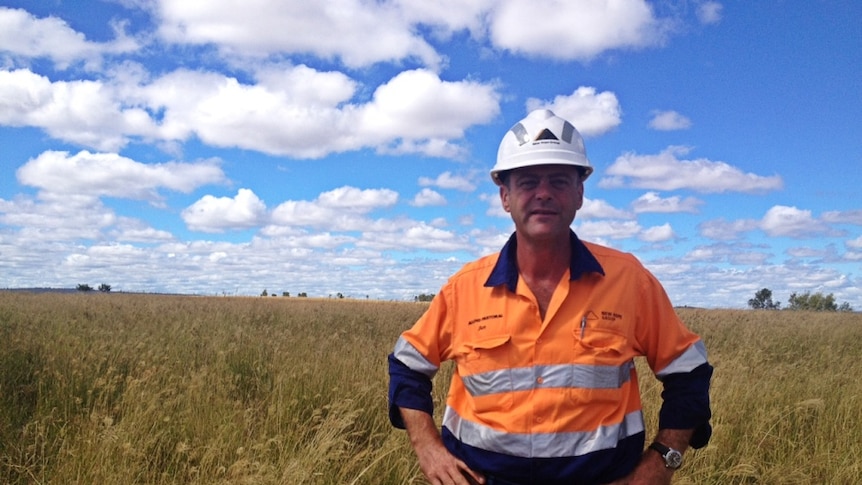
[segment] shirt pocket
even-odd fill
[[[466,389],[472,398],[476,412],[504,410],[512,406],[514,384],[512,380],[511,358],[512,344],[510,335],[497,335],[483,339],[464,342],[456,353],[455,359],[459,374]]]
[[[580,325],[573,329],[574,361],[591,365],[619,365],[628,359],[627,353],[628,339],[622,331],[610,325],[603,324],[596,320],[582,320]]]
[[[619,329],[597,320],[587,320],[585,325],[581,325],[573,330],[573,346],[571,386],[569,393],[570,399],[578,406],[599,406],[592,411],[614,411],[617,406],[623,405],[622,388],[625,383],[630,380],[630,374],[633,364],[626,335]],[[602,407],[601,403],[608,407]]]

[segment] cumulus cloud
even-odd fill
[[[428,188],[424,188],[415,196],[411,203],[411,205],[418,207],[435,206],[441,206],[446,204],[446,199],[440,193]]]
[[[653,243],[666,241],[674,239],[676,235],[668,222],[660,226],[656,226],[645,229],[639,236],[640,240]]]
[[[160,21],[159,34],[166,42],[190,45],[215,45],[224,55],[262,58],[276,53],[308,55],[340,62],[351,68],[359,68],[382,62],[415,62],[436,71],[447,61],[421,33],[426,32],[435,40],[445,39],[458,32],[467,31],[475,39],[490,43],[491,48],[528,56],[567,60],[589,60],[608,50],[644,48],[663,44],[674,29],[674,20],[658,18],[649,4],[643,0],[578,3],[549,0],[531,1],[528,6],[521,0],[459,2],[452,0],[429,2],[410,0],[370,3],[359,0],[322,0],[313,3],[279,2],[256,4],[254,10],[234,1],[216,0],[204,4],[160,0],[152,9]],[[338,32],[338,35],[321,36],[319,32]]]
[[[0,71],[0,124],[15,126],[30,126],[43,129],[52,137],[77,144],[91,147],[101,151],[117,151],[128,143],[130,137],[136,136],[147,137],[157,137],[156,125],[145,110],[133,103],[126,104],[120,100],[120,92],[115,86],[99,81],[82,80],[78,81],[51,81],[46,77],[24,69],[11,71]]]
[[[668,191],[672,190],[687,189],[703,193],[720,193],[729,192],[758,193],[780,189],[784,185],[779,175],[765,176],[745,172],[727,163],[705,159],[684,160],[680,158],[688,154],[691,149],[684,147],[672,146],[656,155],[639,155],[635,153],[627,153],[617,158],[605,172],[606,176],[599,182],[599,186],[605,188],[630,187]]]
[[[53,81],[26,70],[0,71],[0,124],[44,128],[52,137],[104,151],[118,151],[135,138],[167,142],[184,142],[195,136],[208,145],[219,147],[237,147],[275,155],[285,155],[300,158],[318,158],[333,153],[372,148],[382,152],[415,153],[456,158],[464,154],[457,144],[469,127],[489,121],[499,113],[499,96],[494,85],[473,81],[444,81],[428,70],[404,71],[377,87],[369,103],[350,103],[357,89],[354,81],[340,73],[320,72],[304,66],[295,66],[279,74],[260,71],[261,84],[246,84],[233,77],[213,72],[177,70],[148,81],[136,75],[121,75],[109,81]],[[320,86],[328,88],[327,94],[321,94]]]
[[[240,189],[234,198],[224,197],[215,197],[211,195],[206,195],[181,212],[181,217],[191,230],[206,232],[222,232],[226,230],[251,228],[259,226],[265,222],[266,212],[266,206],[251,189]]]
[[[19,60],[45,58],[49,59],[60,69],[65,69],[76,62],[83,61],[85,66],[90,69],[99,68],[103,54],[115,54],[132,52],[140,47],[138,42],[126,35],[122,24],[116,23],[112,26],[117,39],[105,43],[89,42],[83,34],[74,30],[63,20],[55,17],[37,18],[25,10],[9,8],[0,6],[0,52],[5,52]]]
[[[758,220],[748,219],[731,221],[727,221],[723,219],[702,222],[698,226],[698,231],[700,235],[710,239],[724,241],[734,240],[740,237],[743,233],[755,230],[760,226]]]
[[[821,235],[829,230],[827,225],[813,217],[811,211],[807,210],[802,210],[795,207],[778,205],[769,209],[760,222],[760,228],[770,236],[777,237],[790,237],[795,238],[812,237],[817,235]]]
[[[180,2],[160,0],[156,9],[160,22],[159,35],[166,41],[183,44],[216,45],[226,54],[264,57],[277,52],[292,54],[310,54],[323,59],[336,59],[351,67],[358,68],[381,62],[392,62],[414,58],[427,66],[436,67],[442,62],[441,57],[427,41],[420,36],[395,2],[365,2],[358,0],[324,0],[316,2],[257,2],[253,9],[241,2],[222,0],[203,2]],[[322,31],[338,35],[321,35]]]
[[[660,45],[664,42],[673,27],[670,22],[656,17],[650,5],[642,0],[624,0],[612,2],[570,2],[558,0],[535,0],[528,3],[521,0],[503,0],[490,13],[490,38],[495,46],[517,54],[564,60],[590,60],[605,51],[613,49],[638,48]]]
[[[648,124],[650,128],[661,131],[668,131],[681,130],[690,128],[692,124],[690,119],[675,111],[657,111],[653,113],[653,117]]]
[[[154,202],[161,200],[158,190],[163,189],[187,193],[203,185],[222,183],[226,181],[223,171],[215,161],[201,161],[193,163],[170,162],[155,164],[146,164],[112,153],[93,153],[82,151],[72,155],[64,151],[46,151],[19,168],[16,175],[21,184],[39,188],[44,194],[81,195],[88,197],[98,197],[107,196],[119,198],[138,199]]]
[[[611,204],[604,200],[585,198],[582,208],[577,213],[577,217],[581,219],[631,219],[635,216],[627,211],[613,207]]]
[[[548,102],[535,98],[529,98],[526,103],[527,112],[537,109],[549,109],[559,116],[570,121],[584,137],[597,136],[612,130],[621,123],[621,107],[615,94],[608,91],[598,93],[595,87],[580,86],[570,95],[556,96],[553,101]]]
[[[704,202],[694,197],[689,197],[683,198],[679,196],[674,196],[663,198],[657,193],[652,191],[644,194],[637,199],[632,203],[632,207],[635,213],[678,213],[682,212],[691,213],[697,213],[699,207]]]
[[[435,179],[424,177],[419,178],[419,185],[425,187],[437,187],[443,189],[452,189],[464,192],[471,192],[476,189],[476,185],[472,177],[454,175],[448,171],[442,173]]]
[[[388,189],[360,189],[353,187],[345,186],[321,194],[314,201],[292,200],[286,201],[280,204],[271,212],[271,223],[277,226],[296,227],[311,227],[331,230],[352,231],[377,230],[381,226],[361,216],[374,210],[392,206],[398,201],[398,193]]]
[[[586,240],[590,240],[607,238],[614,239],[624,239],[634,237],[641,232],[642,228],[637,221],[619,221],[609,220],[595,221],[590,220],[576,224],[577,228],[576,232]]]

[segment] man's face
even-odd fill
[[[510,213],[515,224],[517,232],[526,237],[536,240],[546,240],[564,236],[567,237],[577,210],[581,208],[583,201],[583,182],[578,168],[568,165],[542,165],[515,169],[510,172],[507,184],[500,186],[501,201],[505,210]]]

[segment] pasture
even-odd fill
[[[404,432],[390,428],[386,415],[387,356],[400,332],[412,324],[425,308],[424,304],[330,299],[198,297],[113,294],[33,294],[0,292],[0,484],[335,484],[396,485],[424,483]],[[708,448],[687,454],[685,467],[676,475],[675,484],[854,484],[862,472],[862,314],[776,311],[679,309],[681,317],[705,340],[715,371],[712,386],[714,436]],[[649,433],[653,432],[660,388],[639,361]],[[434,399],[442,405],[449,366],[438,376]]]

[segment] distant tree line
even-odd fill
[[[77,291],[86,292],[90,292],[95,290],[88,284],[79,284],[75,287]],[[105,293],[111,292],[111,285],[103,283],[98,286],[98,291]]]
[[[853,309],[848,302],[844,302],[838,305],[833,294],[824,295],[820,292],[813,293],[807,292],[800,294],[793,292],[788,299],[789,306],[785,309],[792,310],[825,311],[852,312]],[[748,300],[748,306],[753,309],[779,310],[781,305],[780,302],[773,302],[772,297],[772,291],[767,288],[763,288],[755,293],[754,298]]]

